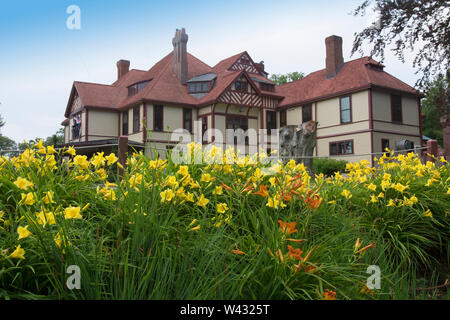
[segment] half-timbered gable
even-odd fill
[[[234,80],[228,87],[223,94],[219,96],[218,101],[223,103],[254,107],[275,109],[279,103],[281,99],[276,98],[263,94],[257,87],[257,86],[245,72],[244,72]]]
[[[249,73],[259,74],[263,75],[262,74],[259,67],[255,64],[251,58],[248,53],[244,52],[232,65],[229,69],[230,70],[234,70],[239,71],[244,70]]]

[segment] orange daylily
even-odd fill
[[[284,259],[281,249],[278,249],[278,251],[281,262],[284,262]]]
[[[234,250],[230,251],[234,254],[245,255],[245,253],[238,248],[237,243],[235,243],[236,250]]]
[[[263,185],[260,185],[259,191],[255,193],[252,194],[257,195],[259,195],[263,197],[268,197],[269,195],[267,191],[267,186]]]
[[[290,238],[286,239],[287,241],[296,242],[301,243],[299,242],[303,242],[306,240],[302,239],[297,239]]]
[[[304,258],[300,256],[303,252],[302,250],[298,249],[294,249],[292,246],[288,245],[289,252],[289,256],[298,260],[302,260]]]
[[[227,190],[227,191],[231,191],[232,189],[232,188],[223,183],[221,183],[221,186]]]
[[[298,232],[298,231],[296,228],[295,230],[296,222],[292,222],[290,223],[281,221],[283,220],[278,220],[278,224],[279,223],[282,230],[285,234],[289,235],[293,233]]]
[[[336,292],[332,291],[328,289],[325,290],[327,291],[323,293],[324,299],[325,300],[336,300]]]
[[[308,207],[309,208],[314,210],[315,209],[319,208],[321,204],[323,199],[320,196],[316,194],[317,195],[313,195],[313,197],[306,196],[305,202]]]
[[[376,247],[375,246],[373,241],[372,243],[357,251],[354,253],[361,253],[368,249],[372,247]]]

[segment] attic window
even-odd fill
[[[144,81],[136,83],[128,87],[128,96],[132,96],[140,92],[150,81],[151,80],[146,80],[148,81]]]
[[[239,80],[235,82],[235,90],[240,91],[247,91],[247,83],[243,81],[239,81]]]
[[[260,89],[264,91],[274,92],[275,90],[275,88],[273,84],[271,84],[260,82]]]
[[[189,93],[204,93],[209,92],[210,88],[211,86],[212,88],[212,82],[210,81],[206,82],[193,82],[189,83]]]

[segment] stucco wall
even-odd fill
[[[111,138],[114,138],[118,136],[118,120],[119,114],[115,112],[111,112],[94,110],[88,110],[88,133],[90,141],[95,140],[99,140]]]
[[[373,119],[376,120],[388,121],[391,122],[391,99],[390,92],[385,91],[373,90],[372,96],[373,102]],[[417,98],[412,96],[406,95],[402,95],[402,110],[403,124],[419,125],[419,120],[418,103]]]
[[[420,138],[418,137],[414,137],[395,134],[383,133],[374,132],[373,135],[374,147],[373,149],[374,153],[377,153],[385,151],[381,149],[381,139],[385,139],[389,140],[389,148],[392,150],[396,149],[395,148],[395,144],[396,142],[401,140],[405,140],[405,139],[413,142],[415,146],[420,147]],[[381,155],[376,155],[377,158]]]
[[[370,155],[360,156],[356,155],[362,154],[371,153],[370,134],[371,133],[367,132],[366,133],[352,134],[335,137],[317,139],[317,150],[318,156],[329,156],[335,159],[344,160],[349,162],[360,161],[364,159],[370,161],[371,157]],[[334,156],[330,156],[329,145],[330,141],[331,142],[345,141],[343,140],[353,140],[353,155]]]

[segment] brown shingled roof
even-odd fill
[[[72,90],[66,110],[65,116],[69,118],[69,110],[72,98],[76,90],[80,98],[83,107],[114,109],[121,110],[143,101],[152,101],[162,103],[194,106],[200,106],[215,102],[237,77],[243,73],[250,79],[255,77],[260,80],[271,82],[263,76],[229,69],[246,51],[244,51],[219,62],[212,68],[189,53],[187,54],[188,64],[188,79],[207,73],[215,73],[217,77],[213,89],[199,100],[188,94],[188,88],[179,82],[173,71],[173,52],[168,54],[147,71],[132,69],[111,85],[107,85],[75,81]],[[419,95],[418,91],[383,70],[383,65],[368,57],[364,57],[344,63],[340,70],[333,78],[327,79],[325,69],[314,72],[299,80],[276,87],[275,92],[261,92],[255,84],[257,91],[261,94],[278,98],[284,97],[279,107],[284,107],[311,102],[349,92],[371,87],[382,87],[397,90],[415,95]],[[128,97],[128,86],[145,80],[150,80],[149,84],[142,90],[134,96]]]
[[[383,66],[376,61],[368,57],[364,57],[344,63],[334,78],[326,79],[326,69],[314,72],[299,80],[284,84],[276,87],[276,93],[285,96],[285,98],[280,105],[280,107],[289,106],[296,104],[306,103],[341,94],[351,91],[375,86],[388,88],[416,95],[419,95],[418,91],[383,70]]]

